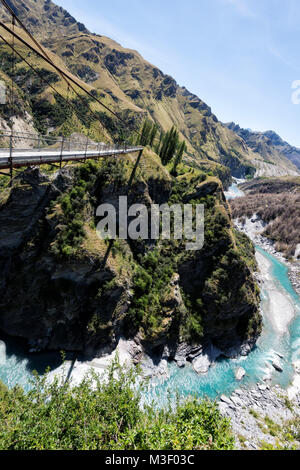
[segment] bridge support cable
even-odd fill
[[[54,63],[50,56],[29,31],[5,0],[0,0],[3,5],[10,13],[12,17],[12,28],[0,21],[0,26],[13,37],[12,44],[9,44],[0,34],[0,37],[4,42],[10,46],[13,52],[12,67],[13,67],[12,80],[12,85],[11,89],[13,94],[13,82],[15,63],[15,54],[18,54],[23,61],[40,76],[41,80],[44,80],[52,90],[64,99],[68,105],[71,105],[69,98],[69,92],[70,88],[88,107],[90,113],[92,114],[89,104],[84,101],[81,95],[74,87],[74,85],[83,92],[90,98],[95,101],[107,111],[116,117],[122,126],[122,135],[125,126],[128,128],[124,119],[99,100],[97,96],[88,90],[78,81],[74,79],[72,75],[65,71]],[[19,41],[52,67],[56,70],[56,71],[68,85],[68,94],[66,99],[49,83],[44,78],[23,56],[15,49],[15,38]],[[34,47],[19,35],[15,30],[15,25],[16,21],[28,35],[36,47]],[[141,149],[138,156],[129,181],[128,190],[132,186],[135,175],[143,153],[143,149]],[[13,166],[12,158],[13,146],[13,128],[12,128],[10,142],[10,163],[11,181]],[[65,137],[62,138],[61,151],[59,165],[62,168]],[[92,158],[87,156],[89,141],[89,137],[88,135],[84,155],[84,162],[88,158]],[[122,141],[124,145],[123,152],[125,155],[127,152],[126,140],[124,138]],[[132,131],[140,135],[142,134],[134,129],[133,128]],[[39,140],[38,149],[40,149],[40,135]],[[75,108],[76,115],[79,109]],[[13,107],[13,96],[12,98],[11,102]],[[13,118],[12,120],[12,125],[13,127]]]
[[[58,90],[56,90],[54,86],[44,78],[40,72],[31,64],[30,64],[24,56],[14,47],[0,34],[0,38],[6,45],[10,47],[16,55],[30,67],[30,69],[34,71],[34,72],[40,79],[43,82],[55,93],[70,107],[72,108],[76,115],[80,114],[82,118],[85,118],[86,116],[82,114],[78,108],[76,108],[74,104],[60,93]],[[89,108],[89,113],[92,113],[90,109]],[[80,96],[82,95],[77,95]]]
[[[63,157],[64,143],[65,139],[63,135],[62,137],[61,148],[60,160],[60,164],[59,165],[61,170],[62,166]]]
[[[10,118],[11,134],[9,140],[9,151],[10,173],[10,186],[12,186],[13,174],[13,140],[14,118],[14,108],[15,104],[14,95],[14,88],[15,66],[15,55],[13,51],[11,58],[11,75],[10,98]],[[15,19],[12,14],[12,49],[14,49],[15,43],[15,34],[14,36],[15,28]]]
[[[80,114],[83,121],[86,119],[86,115],[84,115],[80,109],[74,105],[69,96],[70,88],[73,90],[73,87],[68,87],[68,94],[67,98],[60,93],[41,73],[38,69],[37,69],[30,63],[28,61],[19,51],[0,34],[0,38],[21,60],[25,62],[30,69],[40,78],[41,82],[43,82],[57,95],[71,108],[76,115]],[[82,95],[76,93],[76,96],[80,97],[81,100],[87,108],[88,113],[91,117],[91,122],[97,120],[98,120],[98,116],[94,116],[92,111],[88,105],[88,103],[83,99]],[[90,130],[87,134],[90,135]]]
[[[128,129],[125,120],[120,117],[117,113],[113,111],[100,100],[99,100],[97,96],[89,91],[70,75],[63,70],[54,63],[50,56],[44,48],[34,37],[19,18],[7,2],[6,0],[0,0],[4,7],[9,11],[13,18],[21,27],[27,34],[31,40],[35,45],[37,49],[33,48],[28,42],[15,33],[15,31],[12,32],[16,38],[39,56],[55,69],[68,85],[73,91],[84,103],[88,105],[89,112],[92,114],[92,112],[88,104],[89,103],[85,103],[80,93],[77,92],[73,85],[77,87],[94,100],[101,106],[116,117],[123,127],[121,131],[123,135],[124,128]],[[6,31],[10,32],[9,28],[1,21],[0,24]],[[132,129],[132,133],[133,132],[140,135],[140,131],[135,130],[137,129]],[[124,138],[124,148],[126,148],[126,143]]]
[[[0,0],[3,5],[10,13],[14,19],[21,27],[40,51],[46,59],[50,61],[53,65],[54,64],[51,58],[45,49],[34,37],[26,27],[24,24],[18,17],[13,10],[8,4],[5,0]],[[68,87],[72,89],[75,94],[82,100],[83,104],[85,104],[84,101],[80,95],[62,72],[59,72],[59,74],[63,80],[67,83]]]

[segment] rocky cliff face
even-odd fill
[[[5,333],[27,339],[31,348],[56,350],[60,349],[96,353],[104,348],[112,350],[121,336],[135,339],[145,350],[159,354],[168,348],[170,358],[175,356],[184,343],[191,346],[185,351],[188,357],[196,346],[202,348],[211,343],[229,354],[235,353],[246,346],[252,347],[260,332],[261,321],[258,309],[259,297],[251,272],[253,260],[253,246],[234,231],[227,206],[218,180],[192,172],[178,179],[173,179],[162,169],[160,179],[153,177],[151,158],[149,167],[143,166],[129,195],[129,202],[140,202],[145,204],[184,201],[203,202],[206,207],[206,240],[204,248],[197,252],[186,252],[183,244],[173,241],[116,241],[110,252],[106,243],[97,237],[95,229],[95,209],[99,203],[108,202],[117,207],[118,196],[127,193],[126,181],[132,164],[130,160],[124,165],[113,162],[82,165],[76,168],[65,169],[60,173],[46,173],[36,169],[28,170],[16,178],[12,188],[2,188],[0,200],[0,267],[2,272],[0,287],[0,327]]]

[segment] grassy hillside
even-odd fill
[[[64,63],[73,74],[88,85],[90,90],[96,90],[99,98],[137,127],[146,116],[156,122],[162,130],[167,131],[174,125],[179,129],[181,139],[185,139],[188,148],[186,158],[191,164],[209,167],[213,172],[221,174],[224,165],[230,168],[234,176],[246,176],[255,174],[255,167],[260,167],[265,158],[252,150],[241,137],[221,123],[203,101],[183,87],[179,87],[174,79],[143,59],[138,52],[124,48],[109,38],[92,34],[65,11],[48,0],[28,0],[24,2],[10,0],[10,3],[29,29],[53,52],[52,58],[60,64]],[[108,132],[115,139],[118,134],[115,123],[111,121],[111,117],[104,113],[99,115],[99,119]],[[46,90],[37,96],[36,107],[41,107],[40,99],[54,102],[50,92]],[[48,128],[60,128],[60,122],[50,122]],[[43,111],[44,115],[51,113],[45,104]],[[281,162],[281,166],[288,166],[286,171],[290,171],[289,163]],[[58,84],[62,91],[66,93],[65,86]],[[8,20],[7,15],[2,11],[0,15]],[[95,108],[94,104],[90,103],[90,108]]]

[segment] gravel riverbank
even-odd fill
[[[233,393],[230,398],[222,396],[219,402],[219,407],[221,411],[226,417],[230,418],[233,431],[236,437],[236,447],[239,449],[255,450],[265,448],[269,445],[276,447],[292,447],[300,449],[300,442],[294,439],[289,436],[289,430],[300,417],[300,394],[292,401],[289,400],[287,392],[278,386],[270,387],[267,383],[262,383],[250,390],[240,388]]]

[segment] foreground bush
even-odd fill
[[[137,383],[137,375],[132,371],[123,372],[116,362],[109,371],[109,379],[105,382],[92,373],[78,386],[72,387],[57,380],[51,384],[46,384],[46,378],[35,378],[33,390],[26,394],[19,386],[10,391],[1,383],[0,388],[0,449],[29,450],[27,449],[46,450],[178,450],[217,449],[228,450],[233,448],[233,438],[230,431],[229,422],[221,416],[216,405],[207,401],[199,401],[193,398],[178,404],[175,410],[170,407],[158,411],[151,406],[141,407],[141,391]]]

